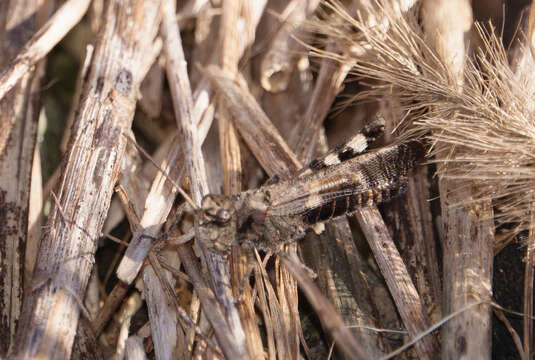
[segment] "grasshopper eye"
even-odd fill
[[[227,197],[223,196],[211,195],[207,195],[203,200],[201,205],[202,211],[204,217],[208,222],[212,222],[220,226],[223,226],[229,223],[232,218],[233,214],[233,209],[231,200]]]
[[[231,218],[232,215],[231,214],[227,209],[220,209],[216,212],[215,216],[215,220],[218,224],[223,225],[229,222]]]

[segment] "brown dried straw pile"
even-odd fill
[[[474,25],[474,14],[500,22],[502,2],[478,0],[348,0],[344,2],[311,0],[185,0],[67,0],[63,2],[6,0],[0,3],[0,357],[10,358],[139,359],[212,359],[387,358],[404,351],[403,357],[490,359],[492,346],[492,309],[507,327],[506,339],[511,339],[522,358],[533,358],[532,297],[535,241],[533,235],[534,131],[533,25],[535,16],[526,14],[510,47],[505,49],[492,25]],[[429,145],[429,160],[439,172],[434,178],[430,166],[419,166],[409,180],[407,194],[380,207],[370,206],[308,233],[300,243],[280,245],[282,252],[254,252],[234,246],[229,257],[199,243],[202,232],[198,208],[207,193],[231,194],[261,186],[269,178],[291,178],[306,163],[377,119],[386,121],[385,143],[417,138]],[[492,284],[494,254],[519,234],[527,239],[524,287],[515,289],[514,305],[523,294],[523,324],[515,327],[490,300],[505,286]],[[507,28],[517,14],[511,10],[504,19]],[[514,257],[506,273],[523,265]],[[358,94],[349,101],[336,100],[346,86],[343,96]]]

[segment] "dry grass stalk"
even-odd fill
[[[173,107],[175,110],[178,126],[183,142],[184,152],[189,175],[192,179],[192,196],[195,204],[199,205],[203,196],[211,191],[209,191],[201,148],[201,144],[196,127],[196,118],[194,114],[193,99],[187,69],[187,63],[185,59],[179,30],[175,14],[175,3],[167,0],[163,2],[162,8],[163,22],[164,52],[166,56],[166,67],[167,75],[173,99]]]
[[[224,107],[220,106],[218,110],[218,124],[219,136],[221,159],[223,167],[223,193],[230,195],[241,191],[241,161],[240,150],[236,130]],[[242,1],[237,0],[233,1],[227,1],[223,3],[223,12],[220,24],[221,28],[220,30],[222,46],[221,65],[230,75],[237,74],[238,68],[239,55],[237,51],[239,46],[238,35],[238,29],[240,14],[242,6]]]
[[[24,282],[28,283],[31,279],[36,262],[39,245],[39,241],[41,236],[42,224],[43,193],[42,180],[41,159],[39,147],[35,146],[34,150],[32,167],[29,199],[28,220],[28,232],[25,251]]]
[[[14,87],[21,78],[40,60],[49,53],[52,48],[77,24],[86,12],[90,2],[89,0],[69,0],[63,4],[39,32],[36,33],[9,64],[4,66],[4,70],[0,73],[0,100],[5,96],[10,89]]]
[[[57,191],[58,201],[54,204],[47,225],[47,231],[41,240],[41,250],[34,275],[45,278],[44,282],[29,285],[29,293],[25,299],[18,329],[19,337],[14,351],[21,356],[37,355],[52,358],[66,358],[70,356],[79,314],[82,309],[81,301],[89,276],[97,240],[107,212],[114,184],[117,180],[126,141],[123,134],[131,127],[138,87],[148,67],[144,53],[150,52],[158,27],[158,2],[140,1],[127,3],[110,3],[106,15],[106,22],[102,30],[96,48],[92,66],[84,87],[83,96],[72,134],[71,147],[66,155],[64,173]]]
[[[39,115],[38,102],[38,91],[44,70],[42,64],[34,71],[29,71],[21,75],[12,88],[0,102],[0,250],[0,277],[2,281],[0,287],[2,298],[0,310],[0,354],[5,354],[13,344],[17,322],[21,313],[24,280],[28,281],[28,273],[25,261],[33,268],[35,262],[34,251],[38,246],[38,238],[31,236],[40,233],[40,199],[35,199],[39,194],[41,178],[40,173],[32,172],[32,167],[40,169],[38,150],[34,149],[37,138],[37,120]],[[19,53],[38,26],[39,2],[29,5],[14,1],[7,1],[3,7],[4,12],[0,17],[0,67],[7,68],[9,59]],[[29,255],[25,260],[24,245],[28,244]],[[33,192],[30,200],[30,186],[38,192]]]
[[[138,229],[135,230],[133,237],[127,250],[116,272],[119,279],[127,284],[131,284],[137,276],[145,258],[153,246],[154,240],[157,236],[169,213],[174,202],[177,190],[175,186],[168,179],[179,184],[184,172],[182,166],[184,158],[182,149],[177,138],[175,138],[161,167],[164,172],[157,174],[146,197],[142,201],[139,208],[143,209],[138,221],[130,222],[132,224],[138,224]]]
[[[132,320],[132,318],[135,314],[141,307],[143,304],[140,293],[136,291],[124,302],[120,310],[116,313],[115,318],[115,324],[119,327],[115,329],[117,338],[116,347],[114,355],[115,358],[124,358],[125,352],[126,342],[129,334],[129,330]]]
[[[98,337],[103,330],[105,326],[113,314],[124,298],[128,290],[129,286],[123,282],[119,282],[107,296],[104,303],[97,316],[92,322],[92,327]]]
[[[178,323],[179,319],[178,310],[173,300],[175,299],[174,294],[169,289],[173,281],[170,275],[159,266],[159,262],[155,259],[154,254],[149,254],[150,266],[146,266],[142,272],[142,276],[144,287],[144,292],[151,324],[151,330],[155,354],[158,359],[171,359],[180,357],[176,344],[180,343],[179,338],[181,335],[178,330]]]
[[[380,333],[359,329],[358,326],[381,326],[376,314],[385,311],[379,305],[377,299],[372,293],[372,286],[383,288],[384,293],[388,292],[382,283],[371,285],[369,275],[361,271],[347,271],[347,269],[361,269],[365,268],[363,257],[356,245],[347,218],[341,218],[325,225],[325,231],[318,235],[308,233],[300,243],[303,257],[307,265],[311,264],[317,275],[316,283],[320,290],[329,300],[338,314],[343,314],[343,320],[346,326],[353,327],[351,332],[361,347],[363,352],[372,358],[380,358],[389,349],[388,342]]]

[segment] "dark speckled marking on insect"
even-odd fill
[[[365,127],[362,132],[352,137],[350,140],[343,144],[337,146],[330,152],[323,157],[310,162],[308,166],[309,170],[302,173],[303,174],[307,174],[337,164],[355,157],[364,152],[369,146],[372,143],[384,132],[384,125],[380,124],[374,124],[367,127]]]
[[[385,202],[405,192],[408,171],[422,154],[421,144],[415,143],[402,144],[389,154],[377,154],[372,161],[362,164],[356,162],[353,166],[360,176],[364,185],[362,191],[338,197],[312,208],[305,210],[301,215],[302,221],[306,224],[311,225],[354,212],[358,207]],[[360,184],[344,184],[340,187],[326,189],[324,192],[313,196],[327,196],[334,192],[351,193],[351,189],[357,189]]]

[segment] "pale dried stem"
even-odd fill
[[[327,115],[336,96],[343,89],[343,82],[351,68],[353,64],[350,60],[341,62],[330,59],[322,59],[320,68],[312,96],[304,116],[300,117],[294,128],[289,142],[295,150],[296,155],[301,159],[303,163],[307,163],[314,157],[319,129]],[[335,51],[331,47],[328,51]]]
[[[143,201],[141,208],[144,210],[140,217],[138,229],[134,232],[132,240],[116,272],[119,279],[128,284],[130,284],[137,276],[145,258],[152,247],[155,239],[159,233],[172,207],[177,191],[173,183],[180,183],[183,175],[183,168],[179,165],[183,164],[184,158],[181,143],[175,138],[161,167],[164,172],[158,172],[152,184],[147,196]]]
[[[112,316],[116,309],[121,303],[123,299],[127,293],[129,286],[123,282],[119,282],[107,296],[102,307],[98,313],[96,318],[92,322],[92,326],[97,336],[101,333],[109,320]]]
[[[134,112],[138,86],[145,75],[141,70],[146,68],[146,53],[150,52],[159,24],[158,3],[149,1],[126,2],[111,2],[106,13],[106,22],[99,36],[90,72],[87,78],[70,142],[71,146],[65,157],[63,177],[58,187],[58,201],[54,204],[47,224],[48,232],[43,235],[35,275],[48,278],[39,287],[33,288],[25,299],[18,330],[19,334],[15,349],[19,356],[41,356],[49,358],[69,358],[81,307],[79,299],[83,297],[94,259],[96,244],[119,172],[126,141],[123,135],[130,127]]]
[[[282,25],[270,44],[261,62],[260,67],[261,84],[264,89],[271,92],[279,92],[285,90],[290,80],[291,75],[295,68],[299,43],[294,39],[302,22],[314,12],[319,3],[319,0],[293,0],[286,2],[285,8],[280,16]]]
[[[361,326],[375,326],[379,325],[374,315],[383,310],[378,308],[379,302],[372,292],[371,286],[384,288],[384,295],[388,291],[382,283],[371,285],[369,276],[362,271],[348,271],[348,269],[366,269],[365,262],[355,243],[348,220],[344,218],[340,218],[325,225],[325,231],[318,235],[310,233],[306,235],[300,245],[306,263],[311,265],[318,276],[316,280],[317,285],[328,298],[339,314],[344,314],[343,320],[346,326],[353,326],[352,333],[361,347],[363,352],[367,354],[372,358],[379,358],[384,355],[385,347],[385,342],[380,333],[357,329]]]
[[[162,171],[158,172],[145,199],[143,199],[141,219],[130,224],[138,224],[139,229],[135,232],[132,240],[117,270],[117,277],[128,285],[136,278],[147,255],[154,245],[154,241],[167,217],[175,200],[177,189],[174,184],[181,184],[184,173],[183,168],[184,159],[181,144],[175,136],[160,167]],[[99,313],[97,330],[101,332],[101,327],[105,324],[113,309],[118,303],[114,297],[109,297],[106,301],[104,308],[108,310]],[[201,141],[205,139],[209,126],[202,124],[199,130]],[[119,282],[113,291],[122,289],[125,285]],[[168,244],[173,244],[174,240],[170,239]],[[186,241],[192,240],[189,235]],[[150,291],[150,282],[148,286]]]
[[[33,66],[40,60],[49,53],[52,48],[79,22],[87,10],[90,0],[69,0],[62,5],[50,19],[29,41],[17,55],[7,66],[3,66],[4,70],[0,74],[0,100],[4,97],[9,90],[14,87],[21,78],[30,71]]]
[[[118,335],[115,352],[113,356],[115,360],[116,359],[123,359],[125,354],[126,341],[128,337],[130,325],[133,317],[143,304],[143,301],[139,292],[136,291],[126,299],[121,307],[115,316],[115,319],[118,329],[115,329]]]
[[[34,236],[41,232],[41,201],[40,197],[41,187],[40,160],[36,146],[37,134],[37,123],[39,115],[39,90],[45,63],[41,63],[35,71],[28,71],[22,75],[12,89],[0,102],[0,254],[1,259],[0,276],[3,280],[0,286],[1,301],[0,312],[0,353],[3,357],[12,346],[21,309],[24,290],[23,285],[28,280],[35,265],[36,252],[39,245],[39,238]],[[38,26],[37,14],[41,5],[38,1],[28,4],[17,1],[8,1],[2,6],[5,13],[0,18],[0,66],[4,68],[11,56],[21,51],[25,43]]]
[[[489,200],[469,206],[451,207],[474,196],[474,188],[481,187],[481,183],[469,181],[439,180],[439,186],[444,234],[443,242],[444,286],[443,310],[445,314],[452,313],[472,302],[491,299],[494,230],[492,206]],[[451,79],[449,85],[461,93],[463,92],[465,67],[468,39],[473,20],[470,2],[465,0],[448,1],[440,0],[427,0],[423,3],[422,16],[426,40],[436,51]],[[491,331],[490,308],[485,305],[471,311],[464,312],[457,317],[446,323],[443,329],[443,338],[442,355],[449,358],[471,358],[490,359],[491,343]],[[454,150],[439,143],[437,148],[447,153]],[[448,171],[444,164],[439,164],[439,171]],[[445,155],[437,154],[437,160],[443,160]],[[448,120],[452,121],[456,115],[452,114]],[[466,189],[461,195],[460,187]]]
[[[31,179],[29,199],[28,220],[28,230],[25,250],[24,281],[27,284],[31,279],[36,262],[42,230],[43,189],[42,184],[41,158],[39,148],[40,147],[35,146],[34,151],[32,168],[31,173]]]
[[[133,335],[128,337],[126,341],[125,351],[125,355],[126,359],[131,360],[146,360],[147,356],[144,348],[142,339],[138,335]]]
[[[434,321],[441,314],[441,294],[442,290],[441,277],[439,270],[439,262],[431,213],[429,184],[427,180],[427,169],[424,165],[414,169],[408,182],[406,195],[392,200],[389,205],[382,208],[382,213],[397,246],[427,311]],[[391,142],[398,134],[393,132],[400,122],[400,118],[403,114],[396,99],[396,93],[384,95],[380,105],[379,115],[385,118],[385,142]]]
[[[244,140],[254,152],[259,162],[269,175],[282,174],[286,174],[297,171],[300,167],[300,163],[284,141],[276,129],[260,107],[252,95],[247,91],[238,86],[233,78],[229,77],[223,70],[215,66],[210,66],[205,69],[205,74],[212,83],[218,90],[234,120]],[[255,136],[256,132],[263,136]],[[265,151],[269,149],[272,151]]]
[[[239,145],[236,130],[224,107],[219,106],[218,127],[219,133],[220,151],[223,168],[223,193],[230,194],[241,192],[241,158]],[[241,0],[227,1],[223,3],[223,12],[220,30],[222,46],[221,63],[222,68],[227,71],[229,75],[237,75],[239,58],[238,49],[238,29],[242,4]]]
[[[175,15],[175,4],[170,0],[163,1],[162,10],[163,22],[162,31],[164,39],[164,51],[166,58],[166,66],[167,76],[173,100],[173,106],[177,120],[177,124],[183,141],[184,153],[189,176],[192,180],[192,191],[193,199],[196,205],[200,205],[203,196],[209,193],[201,148],[201,144],[196,127],[196,118],[194,115],[194,110],[192,94],[187,71],[187,63],[185,59],[179,30]]]
[[[175,294],[169,294],[166,290],[166,282],[168,279],[159,266],[157,260],[153,260],[154,258],[153,254],[149,254],[150,266],[145,267],[142,273],[144,288],[144,293],[151,322],[151,331],[154,344],[155,355],[157,359],[175,359],[179,357],[179,352],[177,347],[179,334],[177,330],[178,322],[178,318],[177,309],[173,301]]]

